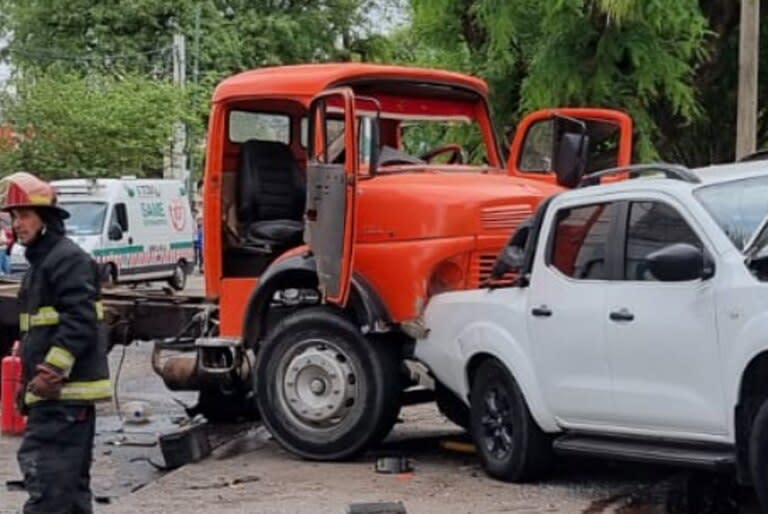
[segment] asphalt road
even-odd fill
[[[445,441],[467,441],[462,431],[443,418],[430,404],[404,408],[402,419],[386,442],[352,463],[319,463],[303,461],[283,451],[258,424],[211,428],[210,440],[216,448],[209,458],[168,473],[157,469],[149,461],[163,465],[163,455],[157,443],[158,435],[175,431],[186,417],[177,400],[191,405],[195,399],[194,393],[170,393],[151,371],[149,363],[150,345],[140,344],[114,350],[110,356],[113,379],[118,378],[118,403],[124,412],[138,400],[148,414],[149,423],[131,424],[120,420],[115,403],[100,405],[92,487],[97,497],[96,512],[117,514],[206,511],[220,513],[345,513],[353,502],[401,502],[408,513],[568,513],[591,514],[611,513],[632,514],[756,514],[753,494],[734,486],[727,478],[695,474],[670,468],[585,460],[560,460],[548,480],[526,485],[500,483],[485,477],[473,453],[444,448]],[[19,479],[14,455],[20,439],[4,435],[0,439],[0,481]],[[377,457],[384,455],[406,456],[414,471],[395,475],[377,473],[373,468]],[[0,514],[15,512],[25,497],[23,492],[0,489]]]

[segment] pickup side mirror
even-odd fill
[[[568,132],[563,133],[556,146],[554,154],[555,158],[553,166],[557,179],[557,183],[562,186],[568,188],[575,188],[579,183],[585,171],[587,158],[588,137],[585,133]]]
[[[708,279],[714,275],[714,264],[699,247],[686,243],[675,243],[666,246],[647,255],[646,260],[650,272],[660,281],[685,281],[699,279]]]
[[[519,226],[507,244],[497,258],[492,269],[489,279],[491,281],[498,280],[508,273],[517,273],[523,269],[525,262],[525,249],[532,224],[532,219],[527,219]]]
[[[491,281],[501,279],[506,273],[516,273],[523,269],[525,252],[523,248],[515,246],[506,246],[502,251],[494,264],[490,277]]]
[[[109,240],[116,241],[120,241],[123,237],[123,232],[119,225],[115,224],[110,226],[110,228],[108,232],[108,236]]]

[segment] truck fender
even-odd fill
[[[459,348],[462,355],[462,361],[468,364],[477,356],[485,355],[494,357],[503,363],[518,383],[533,417],[544,432],[556,432],[560,429],[554,417],[547,408],[544,399],[535,370],[535,366],[529,357],[529,353],[520,342],[511,337],[509,333],[493,323],[479,322],[468,326],[459,334],[458,339]],[[462,394],[468,397],[470,387],[469,367],[465,367],[463,376],[464,388]]]
[[[317,287],[316,262],[313,255],[293,255],[270,266],[262,275],[258,284],[250,296],[244,318],[243,337],[247,347],[254,347],[264,335],[262,322],[266,317],[274,292],[288,284],[302,284],[312,287]],[[345,308],[352,311],[363,333],[388,331],[391,323],[391,318],[383,302],[371,284],[360,273],[353,273],[350,296]]]

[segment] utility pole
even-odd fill
[[[740,38],[739,51],[739,73],[736,148],[736,160],[756,151],[757,103],[759,49],[759,22],[760,0],[741,0]]]
[[[186,130],[185,124],[181,121],[176,121],[174,126],[170,169],[168,174],[173,178],[182,180],[187,184],[189,173],[187,167]],[[175,33],[173,37],[173,81],[179,88],[184,89],[186,78],[186,59],[185,38],[183,34]]]

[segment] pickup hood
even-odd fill
[[[427,171],[419,173],[381,174],[372,179],[358,181],[358,211],[357,242],[397,241],[464,236],[469,235],[510,233],[521,221],[531,215],[541,200],[561,190],[559,187],[541,182],[513,177],[500,173],[490,173],[434,172]]]

